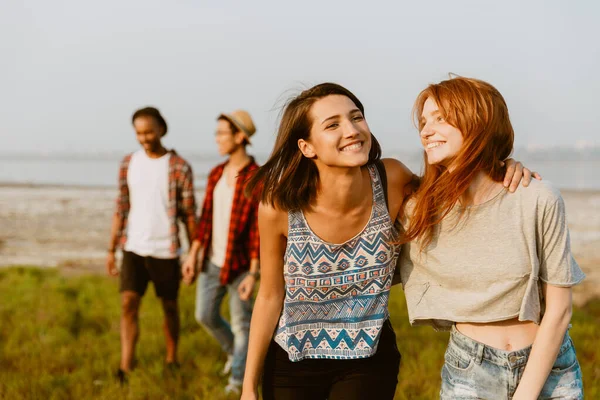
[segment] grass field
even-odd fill
[[[171,376],[163,369],[164,346],[161,309],[151,287],[144,299],[140,316],[141,332],[137,355],[138,363],[128,385],[122,389],[112,378],[119,362],[119,300],[117,280],[101,276],[63,277],[59,271],[30,268],[0,269],[0,399],[223,399],[222,390],[226,382],[218,376],[225,359],[214,341],[201,329],[193,318],[194,288],[184,287],[180,295],[182,326],[179,354],[182,369]],[[409,326],[403,296],[400,289],[394,288],[390,307],[399,347],[403,357],[396,399],[437,399],[440,381],[439,376],[447,335],[428,328],[413,328]],[[583,370],[586,398],[600,399],[600,299],[574,311],[572,335]]]

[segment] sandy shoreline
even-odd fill
[[[104,272],[104,260],[117,188],[18,184],[0,185],[0,266],[21,265],[30,265],[46,267],[58,267],[69,273]],[[588,277],[583,285],[576,287],[575,299],[578,304],[600,295],[600,191],[563,191],[567,212],[573,250],[576,258]],[[197,203],[203,200],[203,191],[197,190]]]

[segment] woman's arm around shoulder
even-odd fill
[[[282,308],[285,295],[285,288],[283,272],[284,256],[287,242],[288,216],[287,212],[276,209],[268,205],[260,204],[258,211],[258,220],[260,239],[261,281],[255,304],[251,323],[249,343],[243,388],[242,399],[258,399],[258,386],[266,354],[276,328]]]

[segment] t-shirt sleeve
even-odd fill
[[[540,252],[540,269],[539,278],[544,282],[552,286],[569,287],[578,284],[586,277],[575,260],[572,254],[570,246],[570,237],[566,219],[565,204],[560,194],[556,193],[556,197],[548,201],[544,208],[541,224],[541,236],[542,240]]]

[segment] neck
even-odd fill
[[[496,195],[503,186],[501,182],[497,182],[491,179],[486,173],[479,171],[461,198],[461,202],[463,206],[476,205],[486,202]]]
[[[355,208],[365,202],[365,193],[369,191],[364,187],[366,184],[361,167],[347,168],[328,168],[319,168],[319,186],[317,194],[316,205],[328,209],[334,209],[340,213],[344,213]]]
[[[229,154],[229,165],[236,169],[240,169],[246,165],[250,161],[250,157],[247,153],[245,147],[241,146]]]
[[[146,155],[150,158],[157,158],[161,157],[168,152],[167,151],[161,144],[156,148],[151,150],[145,150]]]

